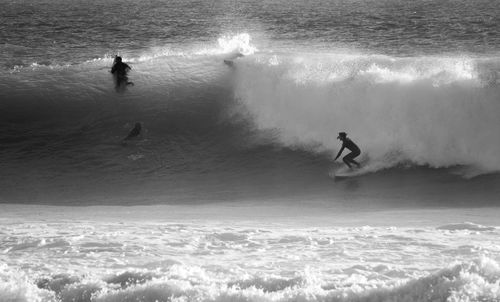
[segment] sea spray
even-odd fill
[[[337,131],[345,131],[360,145],[364,155],[388,168],[402,162],[407,162],[435,167],[474,166],[486,171],[499,171],[500,161],[497,155],[500,151],[500,140],[496,129],[500,128],[500,104],[497,99],[500,92],[500,86],[495,83],[484,81],[484,75],[493,70],[484,71],[485,61],[464,57],[422,57],[404,58],[370,55],[353,55],[298,53],[288,53],[272,54],[261,53],[239,60],[236,70],[235,91],[238,101],[244,105],[259,129],[278,129],[281,142],[288,146],[315,145],[327,150],[334,150],[339,147],[335,139]],[[490,58],[491,63],[497,62],[497,58]]]

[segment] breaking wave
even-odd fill
[[[13,67],[0,75],[0,141],[5,151],[0,158],[10,178],[2,180],[7,200],[20,193],[31,192],[29,199],[48,189],[61,194],[61,187],[75,187],[79,181],[84,191],[108,190],[102,184],[126,194],[136,191],[131,185],[138,176],[142,179],[141,190],[162,191],[166,182],[169,194],[180,187],[206,189],[221,186],[203,176],[209,174],[223,182],[239,182],[234,188],[250,188],[263,185],[272,190],[277,187],[300,187],[299,183],[315,184],[310,191],[329,190],[330,185],[325,179],[339,146],[335,138],[338,131],[345,131],[363,149],[361,157],[367,173],[402,167],[452,168],[452,173],[471,177],[500,171],[500,142],[498,135],[500,107],[498,74],[500,63],[499,58],[445,57],[392,57],[373,54],[333,52],[307,53],[291,49],[277,51],[255,47],[248,34],[220,38],[212,45],[192,45],[181,49],[155,48],[122,57],[133,66],[129,78],[136,85],[116,90],[109,72],[113,57],[109,55],[83,62],[40,64]],[[144,125],[142,138],[124,144],[122,140],[137,121]],[[18,184],[28,184],[28,190],[19,190]]]
[[[374,170],[391,167],[403,163],[408,163],[439,168],[454,166],[469,166],[485,172],[500,170],[500,161],[497,155],[500,150],[497,130],[500,126],[499,80],[500,62],[498,58],[446,57],[414,57],[400,58],[377,55],[349,54],[280,53],[276,54],[259,54],[243,59],[237,64],[236,95],[260,128],[279,129],[281,143],[291,146],[312,145],[319,149],[334,150],[338,148],[338,143],[335,139],[337,132],[345,131],[359,144]]]

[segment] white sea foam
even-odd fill
[[[496,229],[493,227],[480,225],[468,222],[464,222],[466,223],[460,223],[444,225],[437,228],[438,229],[443,230],[458,231],[462,230],[477,231],[492,231]]]
[[[51,207],[27,215],[25,221],[14,223],[16,214],[11,217],[2,217],[0,239],[0,281],[0,301],[10,302],[19,301],[145,301],[436,301],[497,301],[500,297],[500,247],[498,243],[499,230],[495,227],[471,223],[455,224],[444,224],[440,227],[361,226],[336,227],[306,226],[296,217],[293,223],[266,223],[262,221],[246,221],[226,223],[222,220],[198,220],[161,222],[154,218],[121,221],[125,216],[136,217],[141,212],[134,209],[116,208],[120,214],[101,210],[92,215],[93,209],[83,209],[77,219],[77,211],[47,212]]]

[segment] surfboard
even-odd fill
[[[358,176],[360,176],[364,174],[369,173],[369,169],[366,167],[356,168],[350,169],[346,167],[345,167],[340,168],[335,170],[332,170],[329,174],[332,178],[337,179],[341,179],[352,178]]]
[[[334,175],[335,178],[347,178],[356,176],[358,175],[353,172],[345,171],[338,171],[340,172],[335,172]]]

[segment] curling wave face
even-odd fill
[[[500,170],[500,160],[497,155],[500,150],[500,141],[498,136],[500,105],[497,100],[500,90],[499,72],[500,63],[498,58],[439,57],[422,57],[400,58],[372,55],[321,54],[308,53],[299,54],[282,53],[278,54],[261,54],[241,60],[237,67],[236,93],[238,98],[246,107],[260,128],[280,129],[280,141],[287,145],[315,144],[332,151],[338,143],[333,140],[337,131],[346,130],[360,145],[372,163],[381,169],[405,162],[434,167],[447,167],[456,165],[473,166],[485,172]]]
[[[188,191],[199,192],[187,199],[198,198],[209,191],[210,199],[250,197],[266,192],[273,196],[294,195],[305,185],[313,192],[331,192],[331,182],[326,176],[331,165],[331,156],[339,149],[335,133],[343,129],[360,145],[368,173],[400,166],[441,168],[460,167],[451,171],[470,177],[498,171],[500,167],[498,134],[500,106],[497,100],[500,87],[498,81],[499,59],[495,57],[410,57],[402,58],[359,53],[329,52],[266,51],[253,46],[249,34],[222,37],[211,47],[195,47],[181,51],[170,51],[158,47],[124,59],[133,66],[130,78],[136,85],[120,92],[115,91],[109,69],[113,58],[108,57],[67,65],[38,65],[9,68],[1,77],[1,117],[0,138],[5,152],[1,154],[4,170],[12,177],[1,179],[7,190],[3,199],[8,200],[20,194],[19,184],[29,187],[19,199],[28,202],[51,191],[50,198],[66,196],[61,189],[103,192],[107,197],[119,192],[125,196],[147,191],[154,197],[145,197],[146,202],[157,202],[167,194],[174,199]],[[123,144],[122,140],[137,121],[143,125],[143,135],[137,140]],[[232,195],[223,196],[227,187],[233,188]],[[226,59],[232,60],[232,66],[221,63]],[[266,189],[255,191],[255,186]]]

